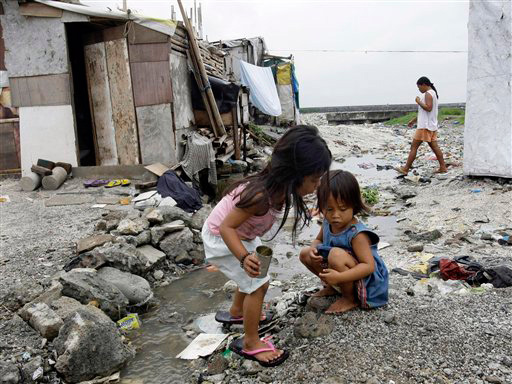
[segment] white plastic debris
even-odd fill
[[[180,353],[175,357],[182,359],[192,360],[197,358],[211,355],[225,339],[229,335],[225,334],[211,334],[201,333]]]

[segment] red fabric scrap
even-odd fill
[[[456,262],[452,260],[448,259],[442,259],[439,261],[440,271],[441,277],[445,280],[465,280],[470,277],[477,273],[473,271],[468,271],[463,267]]]

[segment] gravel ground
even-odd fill
[[[414,278],[390,273],[390,304],[383,309],[367,311],[357,310],[341,316],[333,317],[334,329],[329,335],[312,339],[303,339],[293,336],[293,323],[304,314],[302,309],[285,320],[278,335],[290,350],[291,356],[283,366],[244,376],[239,369],[225,371],[224,383],[295,383],[299,382],[334,383],[512,383],[512,289],[491,289],[481,294],[441,294],[436,287],[429,291],[420,287]],[[462,166],[452,166],[447,174],[438,176],[432,174],[438,165],[426,144],[419,151],[415,170],[408,179],[387,178],[377,183],[382,198],[373,211],[389,213],[399,218],[393,243],[381,253],[390,270],[395,267],[409,268],[423,260],[426,254],[441,256],[471,255],[485,265],[512,265],[512,247],[499,245],[496,239],[504,233],[512,234],[512,183],[500,179],[462,177]],[[92,203],[62,207],[46,207],[43,201],[59,193],[80,193],[80,180],[70,180],[57,192],[21,192],[15,179],[0,180],[0,195],[9,195],[11,202],[0,204],[0,355],[0,361],[18,360],[23,352],[40,353],[42,340],[12,314],[16,309],[42,291],[54,273],[58,272],[73,253],[75,241],[92,233],[96,222],[101,216],[101,210],[91,209]],[[388,127],[381,124],[349,126],[327,126],[324,115],[313,114],[303,116],[307,123],[319,126],[335,157],[343,165],[343,159],[374,154],[383,163],[394,166],[404,162],[408,152],[412,131],[402,127]],[[461,163],[463,127],[446,122],[440,133],[440,145],[448,161],[454,164]],[[408,252],[407,247],[414,242],[404,232],[408,230],[417,233],[438,229],[443,236],[432,242],[423,242],[423,253]],[[285,283],[289,292],[319,285],[314,276],[300,275]],[[370,184],[373,180],[363,170],[355,172],[362,185]],[[494,240],[481,240],[483,233],[494,235]],[[405,200],[400,197],[405,194],[415,196]],[[420,177],[430,182],[419,182]],[[386,228],[375,228],[377,233]]]

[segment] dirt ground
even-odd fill
[[[290,350],[291,356],[283,366],[246,375],[235,369],[228,369],[221,380],[227,383],[354,383],[512,383],[512,288],[492,289],[479,293],[467,290],[444,292],[444,286],[427,288],[412,277],[390,272],[390,304],[383,309],[368,311],[359,310],[333,318],[334,330],[329,335],[314,339],[301,339],[293,335],[293,319],[284,325],[278,335]],[[389,127],[382,124],[347,126],[328,126],[323,114],[304,115],[305,122],[319,126],[339,166],[361,162],[363,168],[351,168],[363,186],[372,184],[380,190],[380,202],[373,207],[374,214],[393,216],[392,229],[376,225],[376,233],[387,232],[389,246],[380,252],[390,271],[397,267],[408,269],[432,256],[452,257],[469,254],[485,266],[504,265],[512,266],[512,247],[499,244],[497,240],[506,234],[512,235],[512,185],[510,180],[463,177],[462,170],[463,126],[444,122],[440,132],[440,145],[451,165],[447,174],[432,175],[438,164],[426,144],[420,149],[414,170],[407,179],[397,179],[391,170],[376,171],[376,164],[394,166],[405,162],[413,131],[404,127]],[[74,253],[74,242],[94,232],[94,223],[101,217],[102,210],[90,207],[104,192],[100,190],[83,192],[79,180],[70,180],[58,191],[21,192],[16,179],[8,178],[0,181],[0,195],[9,195],[10,201],[0,205],[0,361],[19,361],[23,353],[44,354],[41,340],[27,325],[12,320],[15,309],[43,291],[53,276]],[[83,195],[87,202],[79,205],[47,207],[44,202],[57,195]],[[319,285],[314,276],[303,274],[284,282],[289,292]],[[407,233],[417,234],[438,229],[442,237],[432,241],[414,241]],[[423,246],[423,252],[408,252],[408,246],[420,242]],[[304,245],[308,240],[303,236],[301,240]]]

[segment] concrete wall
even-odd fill
[[[464,140],[464,174],[468,175],[512,177],[512,44],[512,10],[511,1],[493,2],[472,0],[470,4],[468,30],[469,45],[467,79],[467,95]]]
[[[194,130],[194,126],[195,122],[192,105],[191,86],[191,77],[188,69],[187,58],[181,54],[174,51],[170,54],[170,61],[172,82],[174,117],[176,129],[176,157],[179,162],[184,154],[184,149],[182,135],[185,135]]]
[[[65,106],[25,107],[19,107],[20,123],[20,137],[22,174],[26,175],[32,165],[40,158],[46,159],[52,161],[67,162],[77,167],[77,162],[75,133],[72,128],[74,124],[74,119],[71,105]]]
[[[32,17],[26,17],[19,14],[19,7],[17,1],[2,1],[4,8],[4,15],[0,17],[2,24],[6,49],[6,65],[10,77],[19,77],[66,73],[69,72],[65,31],[65,27],[60,18]]]

